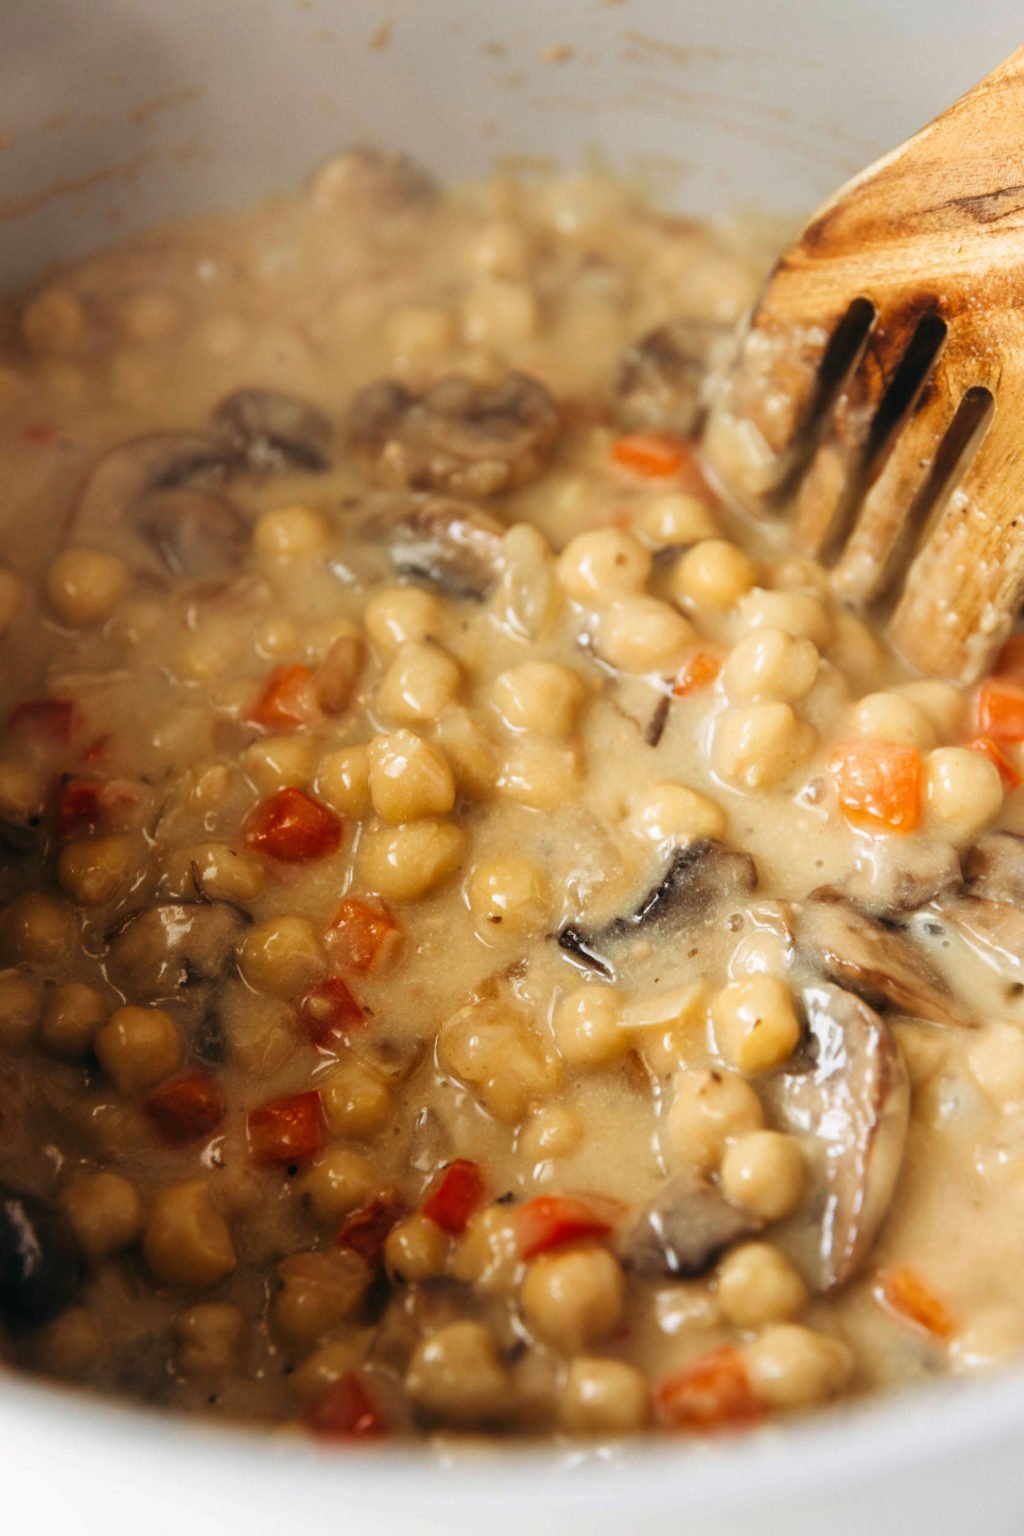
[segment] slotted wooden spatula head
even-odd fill
[[[1012,624],[1024,595],[1024,53],[1023,48],[921,132],[850,182],[819,210],[778,264],[762,293],[708,422],[704,443],[711,465],[742,505],[763,515],[792,513],[795,543],[830,564],[837,593],[886,617],[893,642],[910,663],[925,673],[967,682],[979,675]]]

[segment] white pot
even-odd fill
[[[1020,0],[927,0],[717,0],[713,6],[677,0],[16,0],[1,0],[0,34],[0,288],[164,217],[246,199],[295,182],[319,159],[353,139],[411,150],[443,176],[483,173],[503,153],[543,156],[571,165],[595,149],[622,169],[659,173],[668,195],[700,214],[751,204],[792,213],[808,210],[842,178],[918,126],[1019,44]],[[653,1443],[616,1455],[509,1450],[466,1454],[450,1465],[423,1451],[323,1455],[299,1442],[222,1433],[9,1379],[0,1386],[0,1531],[146,1533],[318,1536],[333,1533],[582,1531],[589,1536],[697,1536],[924,1533],[928,1536],[1019,1536],[1024,1529],[1024,1373],[987,1383],[944,1386],[729,1444]]]

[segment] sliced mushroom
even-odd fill
[[[705,1274],[729,1247],[762,1231],[764,1224],[760,1218],[730,1202],[718,1187],[694,1175],[680,1175],[668,1181],[646,1207],[624,1240],[623,1259],[629,1267],[645,1277],[695,1277]]]
[[[1024,983],[1024,910],[1011,903],[984,899],[971,893],[947,898],[936,904],[934,911],[951,926],[979,956],[995,969],[1000,976],[1015,983]]]
[[[576,955],[588,965],[607,975],[613,974],[613,968],[603,954],[604,950],[644,927],[653,926],[685,927],[701,922],[723,901],[752,892],[757,887],[758,875],[756,863],[750,855],[733,850],[711,838],[700,840],[676,851],[661,878],[631,914],[615,919],[600,929],[589,932],[577,925],[566,925],[556,935],[560,947]]]
[[[857,993],[875,1007],[890,1006],[906,1014],[935,1023],[968,1028],[976,1022],[954,997],[945,981],[906,934],[858,911],[832,889],[824,888],[814,893],[800,910],[797,922],[799,942],[805,954],[809,954],[834,981]]]
[[[900,839],[876,839],[844,885],[845,893],[860,907],[883,917],[914,910],[960,884],[962,878],[959,854],[952,843],[933,838],[906,848],[899,846]]]
[[[315,472],[325,471],[330,465],[333,433],[331,424],[324,414],[309,402],[276,390],[261,388],[246,388],[231,394],[214,411],[212,419],[247,468],[256,472],[286,468]]]
[[[444,375],[419,396],[394,380],[382,379],[361,390],[350,404],[347,440],[371,479],[380,484],[411,489],[448,491],[458,495],[493,496],[526,483],[539,475],[552,454],[561,419],[554,401],[543,383],[520,372],[509,373],[498,385],[481,384],[461,374]]]
[[[1024,906],[1024,838],[1008,832],[997,832],[982,838],[967,854],[964,864],[964,875],[970,887],[971,894],[993,900]]]
[[[153,906],[134,913],[121,923],[109,939],[108,967],[113,982],[129,996],[173,1000],[180,990],[194,988],[222,977],[247,920],[238,909],[224,902],[202,903],[170,903]]]
[[[362,537],[383,543],[397,572],[428,581],[449,596],[483,599],[495,583],[501,571],[503,527],[496,519],[469,502],[433,495],[411,495],[385,498],[376,503],[361,529]]]
[[[236,508],[217,489],[232,466],[234,452],[224,438],[204,433],[175,432],[151,434],[130,440],[103,455],[94,466],[72,512],[72,526],[76,539],[123,548],[124,537],[134,531],[141,535],[144,547],[159,557],[159,564],[177,574],[196,575],[219,574],[237,564],[247,541],[246,523]]]
[[[698,428],[704,410],[703,389],[706,378],[721,356],[730,337],[730,329],[720,323],[696,318],[680,317],[649,332],[628,348],[620,361],[613,388],[619,425],[628,430],[659,429],[689,435]]]
[[[71,1227],[62,1211],[37,1197],[0,1184],[0,1323],[16,1328],[41,1323],[65,1308],[74,1297],[81,1277],[81,1260]]]
[[[765,1079],[764,1093],[783,1129],[816,1140],[820,1153],[820,1186],[817,1200],[807,1204],[808,1219],[794,1222],[785,1240],[815,1291],[828,1292],[848,1281],[864,1263],[891,1202],[902,1163],[909,1117],[909,1080],[899,1049],[886,1022],[856,996],[829,984],[804,988],[803,1001],[808,1033],[802,1064],[796,1070]]]

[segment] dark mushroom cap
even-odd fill
[[[730,1202],[719,1188],[694,1174],[683,1174],[669,1180],[645,1208],[624,1241],[622,1254],[625,1264],[644,1276],[698,1277],[708,1272],[727,1249],[763,1230],[764,1223],[758,1216]]]
[[[665,430],[689,436],[698,428],[703,412],[702,388],[729,336],[731,329],[715,321],[682,317],[655,328],[630,346],[621,358],[613,386],[616,417],[625,430]]]
[[[310,403],[292,395],[266,388],[246,388],[231,394],[214,411],[212,419],[216,428],[223,433],[248,470],[256,472],[285,468],[316,472],[323,472],[330,464],[333,435],[331,424],[323,413]]]
[[[69,1223],[62,1211],[38,1197],[0,1184],[0,1322],[14,1328],[39,1324],[54,1316],[73,1300],[81,1278],[81,1258]]]
[[[380,498],[360,528],[361,537],[383,544],[397,572],[429,582],[448,596],[482,599],[496,582],[501,571],[503,527],[495,518],[469,502],[443,496],[415,494]]]

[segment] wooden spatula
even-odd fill
[[[709,417],[705,443],[710,464],[741,503],[759,514],[792,514],[795,543],[830,564],[836,593],[887,618],[892,641],[921,672],[967,682],[979,675],[1014,621],[1024,595],[1024,47],[926,128],[848,183],[816,213],[773,272],[753,312],[734,366]]]

